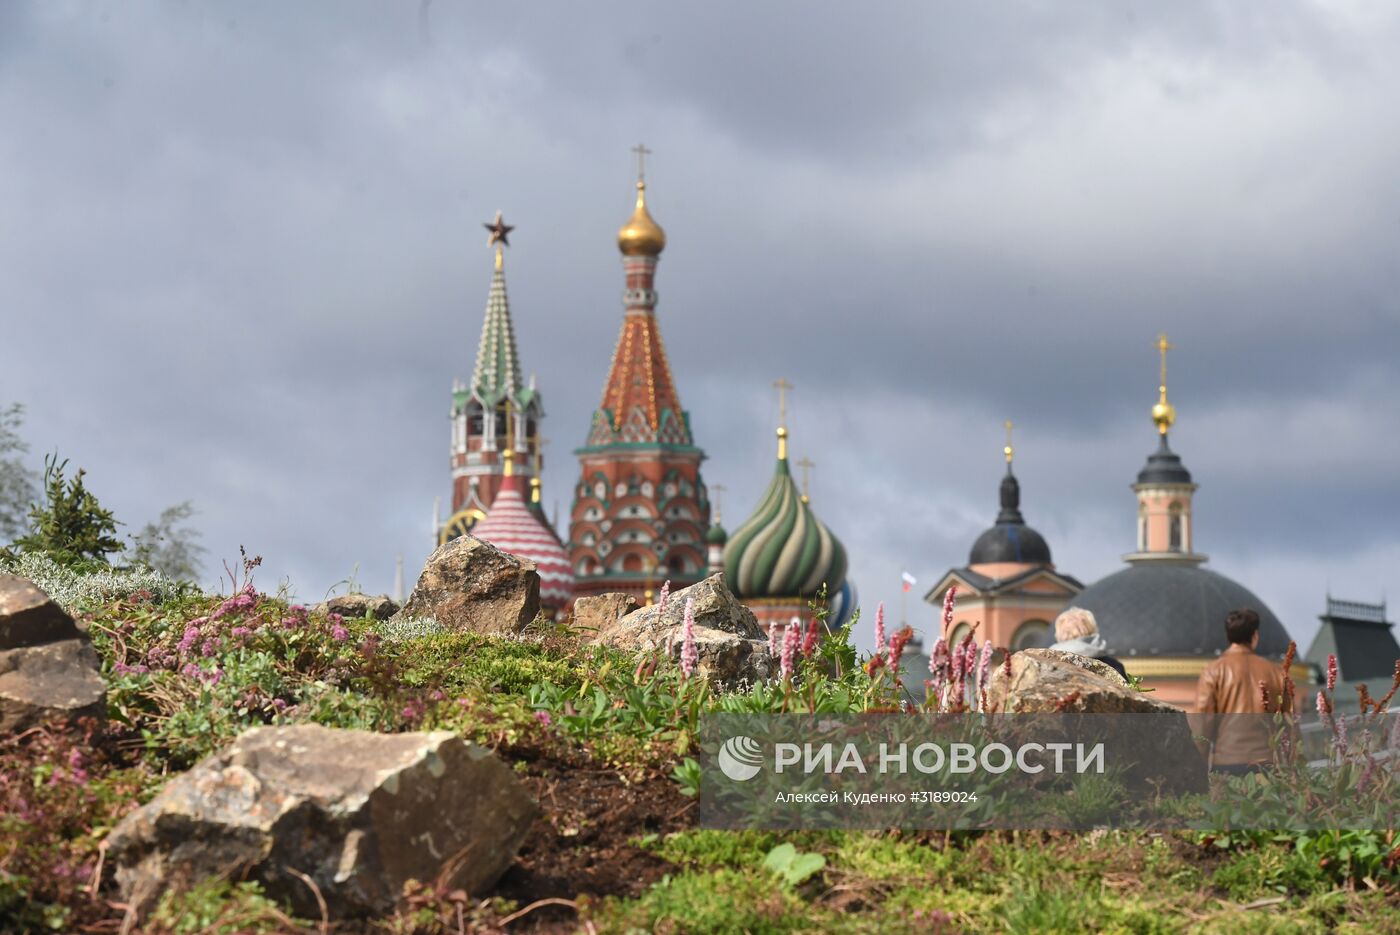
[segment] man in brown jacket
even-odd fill
[[[1230,642],[1229,648],[1202,670],[1198,683],[1195,722],[1208,747],[1201,752],[1209,756],[1212,745],[1211,770],[1238,775],[1253,772],[1274,760],[1270,741],[1275,728],[1268,713],[1278,711],[1284,694],[1286,676],[1281,666],[1257,656],[1254,651],[1259,641],[1259,616],[1254,610],[1246,608],[1230,612],[1225,619],[1225,629]],[[1265,707],[1264,692],[1268,692],[1269,708]]]

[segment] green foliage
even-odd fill
[[[182,524],[195,514],[189,500],[164,509],[156,521],[148,524],[135,536],[127,557],[131,563],[151,568],[174,580],[191,581],[198,577],[204,548],[196,542],[200,532]]]
[[[9,542],[24,529],[24,515],[36,497],[32,473],[24,464],[21,456],[29,449],[17,431],[23,420],[23,407],[17,403],[0,409],[0,542]]]
[[[274,901],[266,896],[258,882],[248,881],[235,883],[225,880],[211,879],[202,881],[186,891],[169,891],[163,894],[149,921],[147,930],[175,935],[257,935],[287,932],[294,920],[288,918]],[[297,927],[311,930],[309,923]]]
[[[690,757],[685,757],[675,768],[672,777],[680,786],[682,794],[693,797],[699,795],[701,782],[702,772],[698,761]]]
[[[61,564],[45,553],[25,553],[7,556],[0,551],[0,572],[25,578],[31,581],[71,614],[77,615],[100,609],[103,605],[138,594],[148,595],[150,601],[157,603],[178,601],[186,596],[198,593],[195,587],[174,581],[157,571],[143,568],[123,569],[106,566],[83,568]]]
[[[799,852],[792,843],[783,843],[774,847],[764,859],[763,867],[778,876],[782,881],[790,886],[798,886],[822,871],[826,865],[826,858],[820,854]]]
[[[115,535],[118,524],[110,511],[102,507],[83,481],[85,472],[80,468],[70,480],[64,476],[68,460],[59,461],[56,454],[46,457],[43,485],[44,499],[29,510],[27,531],[14,541],[8,552],[45,553],[62,565],[108,564],[108,556],[121,552],[123,545]]]

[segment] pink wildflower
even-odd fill
[[[905,646],[913,636],[912,627],[904,626],[890,639],[889,652],[889,665],[896,683],[900,683],[900,661]]]
[[[802,642],[801,651],[803,658],[810,658],[812,655],[818,640],[820,633],[820,624],[817,618],[813,617],[809,623],[806,633]]]
[[[986,691],[994,650],[991,640],[986,640],[982,647],[977,672],[977,683],[980,689]]]
[[[1337,659],[1335,654],[1329,654],[1327,665],[1327,689],[1329,692],[1334,691],[1338,675],[1338,668]]]
[[[1333,722],[1334,737],[1337,750],[1342,758],[1348,757],[1349,748],[1346,724],[1347,720],[1345,714],[1335,718]]]
[[[222,639],[218,637],[212,637],[205,640],[201,646],[201,655],[205,658],[211,658],[215,656],[222,645]]]
[[[544,710],[538,710],[534,712],[534,717],[541,726],[548,727],[552,724],[552,718],[549,712]]]
[[[957,585],[950,585],[945,595],[943,611],[943,627],[945,636],[951,627],[953,620],[954,604],[957,591]]]
[[[338,623],[331,629],[331,636],[334,641],[341,642],[347,641],[349,637],[349,631],[342,625]]]
[[[770,655],[776,657],[780,652],[781,626],[775,621],[770,623],[768,630],[768,646]]]
[[[191,623],[187,627],[181,640],[177,645],[178,652],[182,655],[188,655],[193,649],[195,643],[199,640],[201,633],[198,625]]]
[[[693,597],[688,596],[685,604],[683,621],[682,644],[680,658],[682,677],[689,678],[694,671],[698,662],[698,653],[695,643],[693,603]]]
[[[658,600],[657,607],[658,615],[664,615],[667,607],[670,591],[670,581],[668,578],[663,584],[660,590]]]
[[[780,663],[782,679],[790,679],[793,673],[794,657],[800,637],[800,621],[796,618],[785,628]]]
[[[941,676],[946,679],[949,667],[949,649],[946,639],[941,636],[936,641],[930,655],[930,673],[936,676]]]
[[[114,663],[113,670],[118,674],[145,674],[150,671],[148,666],[139,664],[137,665],[129,665],[124,662],[119,660]]]
[[[877,655],[885,652],[887,645],[887,636],[885,626],[884,605],[881,601],[877,606],[875,625],[875,651]]]
[[[85,768],[85,762],[84,757],[81,751],[75,747],[69,751],[68,760],[69,773],[71,778],[78,783],[86,783],[88,779],[88,774]]]
[[[1331,714],[1331,706],[1324,692],[1319,690],[1316,700],[1316,705],[1319,716],[1325,719]]]

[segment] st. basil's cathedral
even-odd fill
[[[541,578],[541,600],[547,611],[563,617],[575,598],[619,591],[650,603],[665,580],[676,590],[723,570],[730,587],[764,621],[788,621],[807,612],[810,601],[825,593],[841,619],[854,609],[854,590],[845,580],[846,556],[840,541],[814,515],[807,492],[798,492],[787,462],[787,427],[778,425],[778,458],[774,477],[754,514],[729,539],[714,509],[700,468],[706,453],[697,445],[670,368],[657,314],[656,271],[667,237],[648,209],[646,180],[639,168],[634,211],[616,235],[623,266],[623,319],[599,403],[576,454],[580,471],[573,493],[567,541],[562,539],[543,511],[541,490],[543,401],[533,379],[523,380],[505,281],[504,252],[512,228],[498,216],[486,227],[495,262],[472,380],[452,386],[450,459],[453,484],[450,516],[434,520],[438,543],[469,533],[536,562]]]
[[[814,601],[825,599],[831,627],[848,621],[858,602],[843,543],[816,515],[805,483],[799,490],[789,464],[784,380],[778,380],[777,459],[771,480],[751,515],[727,535],[700,469],[706,455],[695,438],[667,359],[657,312],[656,272],[667,237],[648,209],[646,181],[639,165],[634,212],[617,234],[624,280],[622,324],[598,406],[582,435],[566,540],[541,508],[543,398],[533,379],[523,379],[506,289],[503,251],[512,228],[498,214],[487,227],[495,261],[472,379],[453,384],[450,414],[451,513],[445,521],[434,520],[439,545],[466,532],[537,563],[543,606],[558,619],[565,619],[575,598],[620,591],[649,604],[664,580],[677,590],[718,572],[764,626],[805,615]],[[1193,550],[1191,499],[1197,485],[1167,440],[1176,412],[1166,398],[1166,338],[1162,335],[1159,399],[1151,409],[1159,444],[1135,479],[1137,542],[1123,569],[1088,587],[1053,564],[1049,542],[1025,522],[1009,430],[995,523],[975,539],[966,564],[949,569],[924,596],[935,609],[933,622],[910,643],[910,674],[922,664],[919,655],[940,635],[955,641],[968,631],[1012,650],[1050,644],[1054,617],[1069,605],[1093,611],[1111,649],[1135,676],[1149,678],[1163,700],[1189,708],[1196,676],[1225,646],[1223,615],[1237,607],[1253,607],[1261,617],[1260,655],[1279,658],[1290,640],[1282,623],[1256,595],[1231,579],[1203,567],[1207,558]],[[1323,632],[1293,673],[1305,682],[1318,654],[1329,647],[1395,645],[1383,609],[1329,599]],[[937,613],[949,589],[957,588],[955,619],[945,634]],[[1362,676],[1368,651],[1347,654]]]

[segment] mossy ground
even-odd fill
[[[1303,848],[1290,836],[1251,835],[1212,840],[1185,833],[905,832],[725,832],[695,828],[695,807],[672,774],[691,751],[695,716],[716,701],[664,673],[637,672],[637,659],[590,647],[566,631],[544,626],[516,640],[437,632],[432,626],[398,633],[371,620],[335,621],[301,613],[278,599],[255,595],[230,609],[229,601],[180,590],[117,596],[104,589],[75,606],[103,657],[112,719],[103,731],[40,732],[5,742],[0,754],[0,931],[112,931],[123,915],[108,866],[94,885],[104,833],[175,774],[252,724],[309,722],[374,730],[449,729],[495,749],[519,770],[545,810],[513,869],[492,894],[452,894],[425,882],[395,917],[330,924],[328,931],[435,932],[482,931],[713,932],[998,932],[1247,933],[1400,932],[1400,903],[1386,834],[1362,870]],[[187,933],[321,931],[321,921],[292,918],[251,883],[212,881],[184,894],[168,894],[144,931]],[[774,871],[770,857],[783,844],[792,845],[803,869],[787,875]],[[829,697],[860,697],[859,686],[845,685]],[[769,699],[756,695],[742,704],[765,707]],[[542,898],[556,901],[514,916]]]

